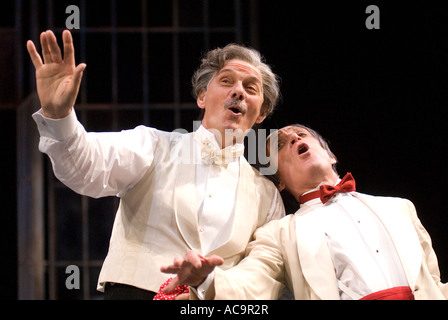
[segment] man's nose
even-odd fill
[[[239,100],[243,100],[244,98],[244,89],[241,82],[236,82],[232,89],[232,98]]]
[[[288,134],[288,137],[291,144],[295,144],[297,142],[301,140],[301,138],[296,132],[292,132]]]

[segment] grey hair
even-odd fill
[[[267,116],[272,113],[280,98],[279,77],[273,73],[270,67],[265,63],[263,58],[257,50],[239,45],[235,44],[229,44],[223,48],[218,48],[207,52],[201,62],[200,66],[193,75],[192,79],[193,91],[193,96],[197,99],[203,91],[207,91],[208,85],[216,73],[220,71],[228,60],[237,59],[247,62],[252,65],[260,71],[262,78],[263,96],[264,100],[261,109],[261,115]]]

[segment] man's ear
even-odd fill
[[[337,159],[333,156],[331,156],[331,164],[334,165],[337,163]]]
[[[204,109],[205,109],[205,103],[206,91],[202,91],[198,96],[197,100],[197,104],[199,108]]]
[[[262,104],[261,108],[260,113],[257,118],[255,122],[255,123],[259,124],[264,121],[267,116],[267,111],[265,110],[264,109]]]
[[[264,115],[262,115],[260,114],[257,118],[255,122],[255,123],[259,124],[259,123],[263,122],[266,117],[265,113]]]

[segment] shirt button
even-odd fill
[[[204,230],[204,228],[203,227],[199,227],[199,232],[203,232]]]
[[[208,197],[211,198],[212,196],[212,194],[209,194]]]

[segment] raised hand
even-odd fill
[[[82,63],[77,66],[75,64],[73,40],[70,32],[66,30],[62,33],[64,56],[63,58],[55,36],[53,32],[49,30],[41,33],[40,38],[43,60],[37,51],[34,44],[30,39],[27,43],[27,49],[36,70],[36,86],[44,116],[56,119],[65,117],[70,113],[75,103],[79,90],[83,72],[87,65]]]

